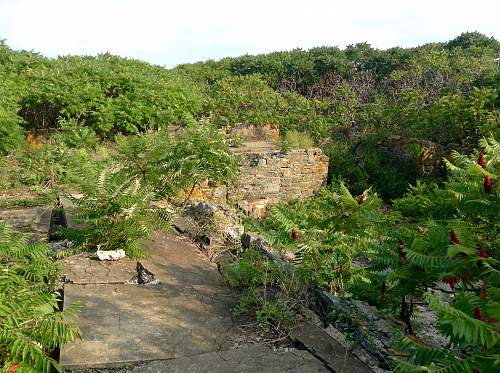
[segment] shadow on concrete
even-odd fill
[[[88,284],[84,285],[66,284],[64,294],[66,307],[78,301],[82,306],[78,321],[83,337],[81,341],[67,346],[61,351],[61,362],[64,368],[78,368],[108,366],[119,366],[126,362],[176,358],[227,349],[232,343],[232,339],[238,335],[231,312],[232,307],[237,303],[236,294],[224,285],[216,267],[195,252],[196,246],[174,237],[160,235],[147,246],[152,258],[142,262],[148,269],[155,273],[161,283],[155,286],[123,284]]]

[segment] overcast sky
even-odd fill
[[[327,45],[343,46],[365,41],[379,48],[398,46],[414,46],[433,41],[446,41],[465,31],[479,31],[500,40],[500,0],[341,0],[285,0],[175,0],[0,0],[0,39],[6,39],[11,48],[33,50],[48,56],[71,54],[95,54],[106,51],[123,56],[132,57],[169,67],[180,63],[242,55]]]

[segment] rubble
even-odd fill
[[[107,260],[119,260],[127,256],[123,249],[118,249],[120,250],[97,250],[96,255],[98,259],[102,261]]]
[[[159,280],[155,279],[155,275],[150,271],[144,267],[142,263],[138,262],[137,261],[136,268],[137,274],[132,278],[131,283],[137,284],[150,285],[156,285],[160,283]]]

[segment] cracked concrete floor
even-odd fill
[[[82,340],[65,346],[61,352],[60,360],[64,370],[83,371],[97,371],[101,368],[120,368],[129,371],[128,367],[136,366],[135,371],[168,372],[172,371],[209,372],[276,372],[283,371],[320,372],[327,371],[321,363],[305,351],[285,354],[276,352],[264,346],[239,345],[245,340],[231,314],[231,310],[238,300],[236,294],[224,284],[215,264],[209,262],[205,255],[190,241],[180,236],[158,233],[155,239],[144,243],[149,258],[140,260],[144,266],[155,274],[161,284],[153,286],[127,284],[135,273],[136,261],[126,258],[116,262],[98,262],[83,256],[70,257],[63,260],[63,273],[67,282],[64,289],[64,308],[76,302],[82,306],[77,320],[83,335]],[[143,364],[141,369],[137,364]]]
[[[82,256],[66,258],[63,262],[63,273],[69,283],[64,286],[64,307],[77,302],[82,306],[78,319],[83,337],[81,341],[66,346],[61,352],[61,364],[66,368],[111,366],[133,361],[175,358],[228,349],[232,339],[237,333],[230,311],[237,300],[234,293],[224,285],[216,267],[203,256],[194,244],[179,237],[159,233],[154,240],[144,243],[150,257],[140,261],[160,279],[160,284],[154,286],[126,284],[135,273],[135,261],[125,259],[118,262],[98,262]]]

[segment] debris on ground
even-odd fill
[[[96,255],[98,259],[102,261],[107,260],[119,260],[125,257],[126,255],[125,251],[122,249],[118,249],[120,250],[97,250]]]
[[[159,280],[155,279],[155,275],[150,271],[143,266],[142,263],[138,262],[136,268],[137,274],[132,278],[131,282],[136,284],[155,285],[159,284]]]

